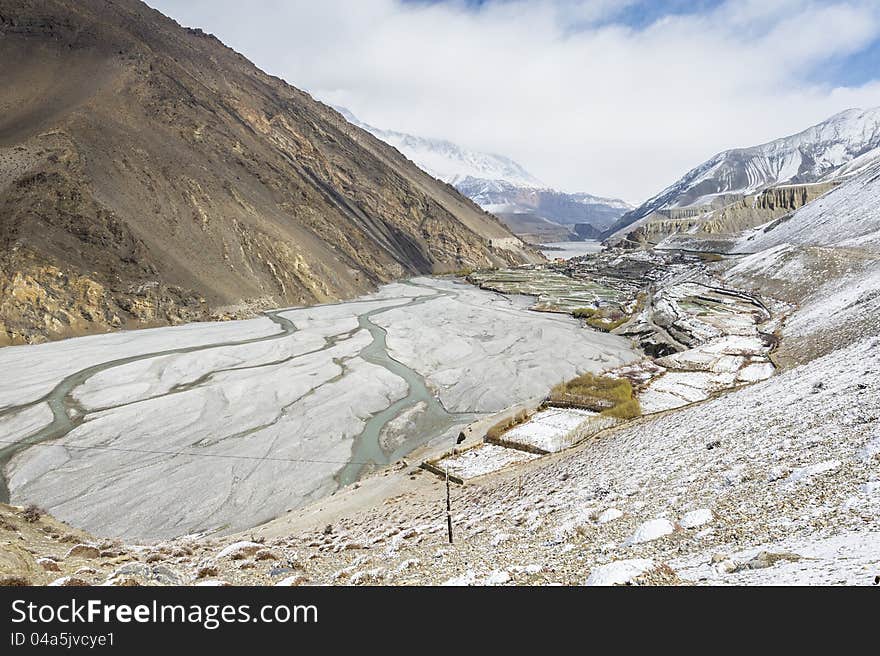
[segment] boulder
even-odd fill
[[[713,520],[714,516],[711,510],[707,508],[701,508],[687,513],[682,517],[679,523],[682,528],[690,529],[705,525]]]
[[[282,580],[275,584],[275,586],[280,587],[291,587],[302,586],[308,584],[308,579],[302,575],[298,574],[286,578]]]
[[[50,558],[41,557],[36,560],[36,563],[42,567],[46,571],[58,572],[62,570],[61,569],[58,563],[54,560]]]
[[[673,533],[675,527],[670,521],[660,518],[656,518],[642,523],[625,543],[626,545],[630,545],[648,542]]]
[[[50,582],[48,586],[73,587],[86,587],[90,585],[88,582],[80,578],[70,576],[66,576]]]
[[[94,559],[100,557],[100,549],[96,546],[84,544],[77,544],[69,549],[64,558],[75,558]]]
[[[608,523],[622,517],[623,512],[616,508],[609,508],[598,514],[595,521],[599,524],[603,524]]]

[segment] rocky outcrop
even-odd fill
[[[837,181],[831,182],[796,185],[785,185],[767,189],[759,193],[741,197],[719,208],[707,206],[663,209],[655,211],[642,219],[639,226],[626,234],[620,244],[632,247],[647,247],[659,244],[676,235],[687,235],[688,243],[681,247],[714,248],[719,245],[713,239],[721,239],[785,216],[822,196],[837,185]],[[700,240],[698,245],[690,240]]]
[[[736,232],[760,225],[794,211],[820,197],[835,187],[837,183],[829,182],[800,185],[788,185],[770,188],[758,194],[745,197],[713,213],[701,224],[699,233],[707,235]]]
[[[849,109],[799,133],[756,146],[723,151],[690,171],[677,181],[635,209],[623,215],[605,234],[605,238],[621,239],[628,232],[642,225],[647,217],[660,210],[689,208],[708,205],[718,208],[734,202],[739,198],[753,196],[765,189],[787,185],[807,185],[844,179],[855,174],[880,158],[880,108],[866,109]]]

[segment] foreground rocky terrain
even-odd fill
[[[877,338],[870,338],[776,378],[666,416],[647,419],[592,440],[571,451],[543,458],[453,490],[455,544],[447,545],[443,507],[446,492],[439,478],[406,465],[368,480],[301,513],[291,514],[232,540],[189,538],[142,547],[90,539],[44,518],[28,524],[21,511],[3,510],[4,560],[14,559],[30,583],[112,583],[400,584],[707,583],[830,583],[871,584],[880,573],[880,533],[875,522],[880,506],[876,391],[880,381]]]
[[[200,29],[183,28],[137,0],[2,0],[0,10],[0,188],[0,346],[117,329],[253,314],[258,310],[288,304],[311,304],[355,296],[401,276],[539,260],[542,256],[523,247],[499,221],[443,183],[423,172],[395,150],[297,89],[265,73]]]

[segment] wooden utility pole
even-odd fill
[[[452,518],[451,511],[451,499],[448,467],[445,468],[446,492],[446,509],[448,533],[448,540],[451,545],[453,542]]]

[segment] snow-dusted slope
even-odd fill
[[[837,177],[856,173],[880,158],[880,108],[847,110],[797,134],[754,147],[729,150],[720,153],[689,172],[678,181],[621,218],[610,232],[615,232],[658,210],[664,209],[708,205],[720,196],[739,196],[757,192],[768,187],[784,183],[806,183],[833,179]]]
[[[501,180],[517,187],[543,187],[544,185],[516,162],[504,156],[476,151],[465,148],[446,140],[421,137],[395,131],[378,128],[360,121],[352,112],[342,107],[335,107],[349,122],[369,132],[396,148],[424,170],[440,180],[455,185],[460,181],[469,177],[490,180]]]
[[[837,188],[788,216],[745,233],[734,250],[756,252],[783,244],[818,246],[864,247],[880,250],[880,162],[875,162]]]
[[[492,180],[467,176],[455,184],[457,189],[486,210],[503,216],[510,214],[533,214],[563,225],[574,225],[580,223],[590,223],[600,230],[609,226],[632,206],[620,199],[605,198],[582,192],[574,193],[567,193],[548,188],[539,188],[518,186],[504,180]]]
[[[568,193],[548,187],[519,164],[508,157],[468,149],[446,140],[427,138],[375,127],[361,121],[350,111],[342,107],[335,107],[347,120],[395,147],[422,169],[441,180],[453,185],[463,194],[485,209],[502,217],[506,215],[533,215],[536,220],[547,220],[563,226],[572,226],[579,223],[589,223],[602,231],[633,207],[620,199],[605,198],[586,193]]]

